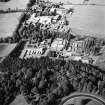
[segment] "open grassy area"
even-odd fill
[[[22,13],[23,12],[19,13],[12,13],[4,14],[0,14],[0,37],[6,37],[14,35],[13,34],[13,33],[17,27],[17,26],[19,23]],[[15,1],[17,0],[12,0],[6,3],[0,3],[0,9],[1,9],[5,10],[9,8],[14,9],[18,8],[23,9],[25,9],[26,8],[28,3],[29,3],[29,0],[21,0]]]
[[[79,30],[83,31],[84,35],[88,35],[84,33],[87,33],[85,32],[90,33],[90,36],[99,37],[103,37],[101,38],[105,37],[105,29],[104,31],[105,27],[105,18],[104,20],[105,14],[104,15],[105,11],[105,7],[103,6],[90,6],[86,5],[88,6],[82,5],[84,6],[79,5],[81,6],[75,6],[74,8],[74,12],[72,16],[68,16],[69,21],[70,23],[70,27],[75,28]],[[67,5],[66,6],[67,8]]]
[[[70,7],[74,8],[74,12],[71,17],[71,15],[69,15],[67,16],[70,23],[70,27],[72,28],[74,32],[78,33],[76,34],[88,35],[96,37],[101,37],[101,38],[105,37],[105,1],[103,0],[90,0],[86,3],[89,4],[98,4],[96,5],[69,5],[70,3],[75,4],[83,4],[83,2],[84,0],[59,0],[55,1],[57,0],[51,0],[49,1],[56,2],[60,2],[60,1],[64,3],[65,4],[67,4],[63,6],[66,8],[72,8]]]
[[[4,57],[9,55],[8,54],[16,47],[16,44],[0,44],[0,57]]]

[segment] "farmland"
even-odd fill
[[[13,36],[13,34],[15,30],[16,29],[18,24],[19,24],[19,21],[21,17],[22,13],[9,13],[7,14],[0,14],[0,37],[3,37],[4,38],[9,36]],[[12,0],[6,3],[1,3],[0,1],[0,9],[5,10],[9,8],[14,9],[18,8],[23,9],[25,9],[29,1],[30,0],[17,0],[19,1],[15,0]]]

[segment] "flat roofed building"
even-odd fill
[[[40,18],[39,23],[46,24],[47,24],[51,23],[52,17],[48,16],[43,16],[39,17],[39,20]]]
[[[86,57],[86,58],[81,59],[81,60],[83,63],[92,64],[93,63],[93,59],[91,58]]]
[[[39,43],[37,43],[33,41],[27,41],[26,45],[25,45],[24,49],[21,54],[20,57],[21,59],[26,58],[24,59],[28,58],[32,58],[30,57],[36,58],[34,57],[39,57],[43,56],[46,50],[50,47],[51,41],[50,39],[47,39]]]
[[[63,49],[65,46],[67,42],[67,41],[61,38],[57,38],[52,42],[51,46],[51,50],[59,51]]]
[[[62,15],[66,14],[67,10],[65,9],[61,9],[57,8],[56,10],[56,14],[58,14],[62,16]]]
[[[74,60],[79,61],[83,58],[80,56],[76,56],[75,55]]]
[[[27,21],[28,24],[33,23],[34,24],[38,22],[42,24],[47,24],[51,23],[53,17],[51,16],[42,16],[36,17],[36,14],[34,12],[29,19]]]
[[[67,57],[69,57],[73,55],[73,53],[66,50],[63,50],[62,55],[62,56]]]
[[[33,57],[34,58],[42,55],[43,53],[43,48],[36,48],[32,49],[25,49],[24,59],[25,58],[29,58]]]
[[[41,57],[44,53],[45,52],[45,48],[43,47],[40,47],[36,48],[25,48],[22,52],[20,56],[21,59],[25,58],[23,59],[30,58]]]

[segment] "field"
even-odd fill
[[[21,17],[22,13],[9,13],[7,14],[0,14],[0,37],[6,37],[14,35],[13,34],[13,33],[17,27],[17,26],[19,23],[19,21]],[[1,9],[5,10],[9,8],[13,9],[18,8],[25,9],[27,5],[27,2],[28,4],[29,0],[17,0],[19,1],[15,0],[12,0],[6,3],[0,3],[0,9]]]
[[[93,36],[94,35],[96,37],[103,37],[101,38],[105,37],[105,29],[104,31],[105,27],[105,13],[104,15],[105,11],[105,6],[88,6],[82,5],[84,6],[75,6],[74,9],[74,13],[70,18],[70,16],[68,17],[69,19],[70,24],[71,28],[81,30],[79,31],[83,31],[83,33],[92,33],[94,34],[89,34]],[[83,35],[88,35],[86,34],[85,34]]]
[[[105,18],[104,20],[105,14],[105,9],[104,11],[105,6],[96,6],[82,5],[84,6],[76,5],[72,5],[73,9],[74,7],[74,11],[73,15],[68,15],[67,17],[70,23],[70,27],[71,27],[73,32],[77,34],[85,35],[89,35],[97,37],[105,38],[105,29],[104,31],[105,25]],[[58,64],[54,66],[59,68],[54,72],[55,68],[53,68],[51,72],[54,74],[52,75],[48,78],[46,75],[45,78],[42,71],[38,73],[38,71],[36,75],[40,74],[41,77],[43,75],[43,77],[48,81],[50,81],[50,78],[52,76],[53,78],[54,76],[54,83],[57,79],[56,77],[55,79],[55,74],[58,73],[57,77],[59,82],[59,72],[57,72],[57,70],[61,69],[60,70],[61,72],[62,68],[60,69],[60,66],[62,65],[64,66],[62,66],[65,70],[68,68],[70,69],[71,67],[71,71],[67,73],[72,74],[74,73],[76,76],[75,78],[78,80],[79,79],[84,79],[85,76],[88,79],[88,75],[90,75],[90,72],[87,76],[87,74],[84,75],[85,72],[87,72],[88,68],[88,67],[92,67],[88,65],[85,71],[85,64],[84,65],[80,62],[76,62],[72,61],[71,63],[62,62],[60,63],[56,61],[57,62],[53,64]],[[0,14],[0,37],[5,37],[12,36],[16,28],[19,23],[20,18],[22,14],[23,13],[11,13],[7,14]],[[32,68],[32,64],[35,68],[41,68],[42,65],[46,65],[44,67],[46,68],[42,69],[39,69],[39,71],[45,70],[46,74],[49,75],[49,68],[53,67],[52,66],[52,61],[48,59],[44,59],[46,60],[41,59],[39,62],[39,60],[33,61],[33,65],[32,62],[27,62],[26,64],[30,64],[26,67],[26,65],[24,64],[26,68],[27,68],[27,72],[26,77],[28,74],[28,69],[29,71],[29,75],[34,73],[33,72],[29,67]],[[5,4],[0,4],[0,9],[4,9],[11,8],[13,9],[17,7],[18,8],[26,8],[26,4],[27,4],[29,0],[21,0],[15,1],[17,0],[11,0],[11,1]],[[16,44],[1,44],[0,47],[0,60],[1,58],[6,56],[15,48]],[[20,95],[16,97],[16,99],[9,105],[28,105],[26,101],[22,95]],[[12,72],[13,68],[15,70],[19,66],[18,63],[19,63],[18,61],[15,65],[11,64]],[[72,0],[70,2],[77,3],[81,3],[84,1],[82,0]],[[39,79],[39,78],[36,77],[37,80],[41,85],[41,82],[45,82],[46,81],[41,81],[44,78],[40,77],[40,82]],[[94,71],[96,70],[95,68],[93,69],[89,68],[91,71],[91,75],[94,76]],[[80,101],[80,98],[73,100],[69,100],[71,101],[75,104],[76,104],[75,101]],[[91,103],[88,105],[101,105],[98,103],[93,102],[93,104]],[[58,89],[57,92],[53,89],[52,91],[53,91],[56,93],[54,94],[59,93],[60,88],[56,88]],[[63,6],[67,7],[65,8],[69,8],[72,6],[67,4]],[[44,89],[46,87],[38,85],[40,89]],[[57,0],[60,1],[65,1],[69,2],[69,0]],[[91,82],[93,85],[93,81],[90,79],[88,83]],[[91,4],[95,2],[95,0],[91,0]],[[79,71],[81,70],[82,71],[84,70],[83,74]],[[48,86],[52,85],[53,86],[52,82],[51,84],[47,84]],[[101,71],[97,71],[97,74],[99,74],[100,72]],[[97,84],[100,79],[99,80],[97,79],[96,83]],[[50,63],[45,63],[49,60]],[[28,84],[25,80],[27,87],[28,85]],[[76,85],[73,86],[77,89]],[[37,64],[41,64],[41,66],[39,65],[35,65]],[[69,92],[68,86],[67,84],[67,88]],[[104,76],[105,75],[102,75],[102,79]],[[96,89],[97,88],[99,87],[96,85]],[[78,75],[81,76],[80,78],[77,75]],[[51,65],[51,67],[48,65],[49,64]],[[82,65],[83,66],[78,66],[78,65]],[[83,78],[81,75],[83,75],[84,76]],[[63,92],[66,94],[66,91]],[[63,94],[61,90],[61,94]],[[98,76],[96,75],[97,76],[96,78],[98,78]],[[72,90],[71,88],[70,93]],[[105,57],[105,55],[102,56]],[[72,70],[76,69],[75,70],[75,71]],[[70,86],[72,85],[70,84],[69,84]],[[88,87],[87,85],[86,89]],[[47,96],[48,98],[50,97],[48,96]],[[62,83],[63,85],[63,80]],[[65,83],[64,85],[66,86]],[[31,90],[33,89],[32,87]],[[46,90],[47,92],[47,87]],[[97,3],[99,3],[98,1]],[[100,59],[102,59],[101,57]],[[67,76],[69,77],[71,76]],[[75,81],[77,82],[79,81]],[[96,0],[97,1],[99,0]],[[100,0],[101,1],[103,0]],[[77,66],[74,66],[75,65]],[[76,68],[77,67],[79,68]],[[63,73],[62,74],[63,76]],[[79,74],[76,74],[77,73]],[[62,89],[63,91],[63,88]],[[102,91],[103,93],[103,90]]]
[[[0,44],[0,57],[4,57],[9,55],[8,54],[16,47],[16,44]]]
[[[58,2],[60,1],[65,3],[63,4],[67,4],[63,6],[66,8],[70,8],[72,7],[74,8],[74,12],[71,17],[70,15],[67,16],[70,23],[70,26],[75,33],[85,35],[89,35],[97,37],[101,37],[101,38],[105,37],[105,1],[103,0],[91,0],[86,4],[98,4],[96,5],[70,5],[69,6],[70,2],[74,4],[82,4],[83,2],[83,0],[69,0],[71,1],[67,0],[49,0],[51,1]]]
[[[23,96],[21,95],[17,96],[16,99],[9,105],[29,105],[31,104],[27,104],[27,103]]]
[[[67,4],[68,3],[79,4],[77,3],[82,4],[84,0],[50,0],[48,1],[55,2],[62,2]],[[91,3],[100,4],[104,4],[105,6],[105,1],[103,0],[88,0],[88,4]],[[47,1],[49,0],[44,0]]]

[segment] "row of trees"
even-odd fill
[[[65,39],[69,40],[68,41],[73,38],[75,38],[75,36],[74,36],[70,33],[66,33],[53,31],[45,29],[46,30],[40,30],[40,25],[42,24],[39,23],[34,26],[33,24],[28,25],[28,26],[21,29],[20,33],[22,38],[25,39],[33,38],[33,39],[42,41],[49,38],[54,39],[58,37]]]
[[[78,91],[92,93],[97,94],[101,96],[105,97],[105,73],[97,68],[90,65],[84,64],[80,62],[72,61],[58,60],[60,59],[53,60],[47,57],[43,57],[39,59],[38,58],[32,59],[32,58],[25,60],[24,59],[22,60],[18,58],[8,57],[8,58],[4,60],[2,64],[0,64],[0,71],[1,69],[0,76],[0,96],[0,104],[3,105],[7,105],[14,99],[16,95],[21,94],[19,93],[23,94],[27,102],[32,104],[33,105],[59,105],[59,102],[60,104],[62,98],[72,93],[73,92]]]
[[[11,0],[9,0],[0,0],[0,2],[7,2]]]

